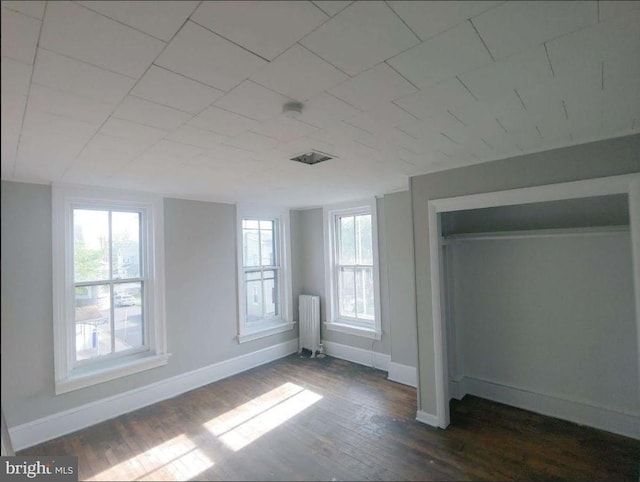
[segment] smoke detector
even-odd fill
[[[286,117],[295,119],[299,117],[302,112],[303,104],[299,102],[290,102],[283,105],[283,113]]]
[[[290,159],[293,161],[300,162],[308,165],[312,165],[332,159],[334,157],[325,153],[315,151],[311,151],[311,152],[300,155]]]

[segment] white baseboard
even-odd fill
[[[357,348],[351,346],[323,340],[323,345],[327,354],[331,356],[385,371],[388,371],[388,367],[390,362],[390,355],[385,354],[363,349]]]
[[[158,402],[241,372],[297,352],[298,348],[298,338],[250,353],[226,360],[129,391],[38,419],[9,429],[14,449],[17,451],[75,431]]]
[[[465,394],[475,395],[487,399],[521,408],[535,412],[637,439],[640,439],[640,415],[627,413],[574,401],[559,398],[544,394],[537,393],[473,377],[463,377],[460,381],[450,381],[451,396],[460,400]]]
[[[429,413],[418,410],[416,414],[416,420],[420,422],[437,428],[439,425],[437,416]]]
[[[416,367],[401,364],[390,361],[388,365],[388,379],[395,382],[407,385],[414,387],[417,387],[417,372]]]

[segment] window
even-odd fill
[[[378,302],[379,298],[377,256],[377,232],[375,206],[373,202],[325,209],[326,266],[327,291],[329,300],[328,307],[329,312],[327,325],[328,329],[379,339],[381,334]]]
[[[291,320],[291,309],[288,237],[288,213],[259,212],[238,208],[239,241],[238,255],[239,273],[239,307],[240,319],[238,340],[242,342],[292,329],[294,324]]]
[[[167,360],[164,335],[162,277],[162,200],[151,197],[66,186],[54,186],[53,197],[54,281],[54,325],[56,393],[62,393],[165,364]]]

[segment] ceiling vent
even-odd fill
[[[302,154],[291,159],[291,160],[309,165],[313,165],[322,162],[333,159],[333,156],[319,152],[313,151],[308,153]]]

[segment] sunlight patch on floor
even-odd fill
[[[171,480],[181,481],[188,480],[203,472],[213,466],[214,462],[205,455],[188,436],[182,434],[176,437],[133,457],[89,478],[88,480]],[[123,479],[123,474],[127,475]]]
[[[205,423],[204,427],[232,450],[237,451],[241,449],[317,402],[323,396],[292,383],[288,382],[276,388]]]

